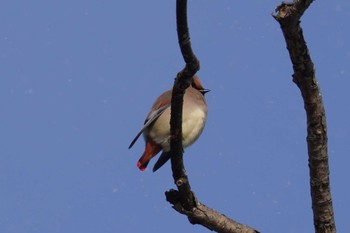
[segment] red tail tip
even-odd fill
[[[138,161],[137,166],[141,171],[143,171],[147,168],[143,166],[142,165],[140,162],[141,161]]]

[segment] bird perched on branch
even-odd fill
[[[138,168],[142,171],[145,170],[150,160],[162,150],[164,150],[153,168],[153,173],[157,170],[170,159],[170,113],[172,90],[168,90],[159,96],[156,100],[147,116],[143,127],[130,144],[129,149],[132,147],[142,133],[146,144],[144,152],[137,164]],[[186,90],[184,95],[182,127],[183,145],[184,148],[189,146],[195,142],[202,132],[205,125],[207,113],[207,106],[204,94],[208,92],[209,90],[203,88],[199,80],[198,76],[194,76],[191,84]]]

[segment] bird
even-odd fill
[[[137,167],[143,172],[152,158],[162,151],[162,153],[153,168],[153,172],[157,171],[162,166],[171,158],[170,151],[170,110],[171,106],[172,88],[159,96],[154,103],[144,122],[144,126],[135,137],[129,145],[129,149],[133,146],[142,133],[145,141],[145,150],[137,163]],[[196,74],[192,79],[190,86],[185,90],[183,106],[182,131],[183,148],[185,148],[193,144],[200,136],[205,126],[207,115],[207,104],[204,95],[211,90],[209,90],[204,88],[200,82],[199,78]]]

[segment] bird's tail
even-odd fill
[[[170,152],[164,152],[163,150],[163,152],[157,161],[153,168],[153,172],[157,171],[160,167],[164,165],[171,157],[171,156]]]
[[[157,154],[158,154],[161,149],[161,147],[153,142],[152,140],[148,140],[146,144],[146,146],[145,150],[143,154],[139,160],[137,164],[137,167],[142,171],[144,171],[146,168],[150,160]]]

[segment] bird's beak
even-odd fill
[[[209,89],[202,89],[204,90],[200,90],[200,91],[203,95],[210,91]]]

